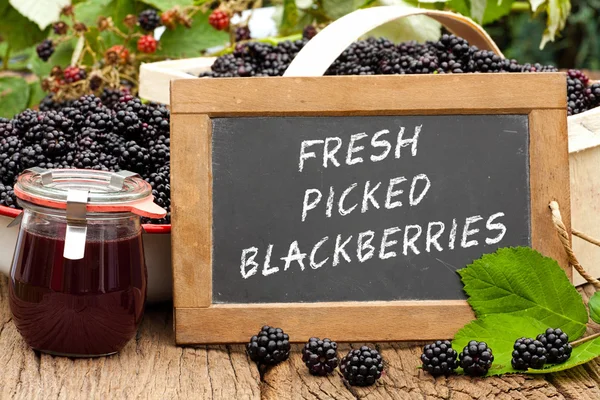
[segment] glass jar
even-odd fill
[[[155,218],[162,218],[167,212],[154,204],[150,185],[138,176],[128,172],[115,173],[85,170],[42,170],[36,168],[25,172],[19,177],[14,190],[23,211],[9,282],[9,302],[15,325],[25,340],[32,348],[51,354],[79,357],[101,356],[117,353],[134,336],[142,318],[146,295],[147,277],[141,233],[140,215]]]

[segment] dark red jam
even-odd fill
[[[10,283],[10,306],[17,329],[32,348],[54,354],[74,356],[96,356],[114,353],[122,349],[135,335],[142,318],[147,287],[147,275],[144,258],[141,234],[120,240],[108,241],[87,241],[85,248],[85,257],[80,260],[70,260],[63,258],[64,240],[42,236],[22,230],[16,247]]]

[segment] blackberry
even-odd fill
[[[251,34],[250,29],[246,26],[240,26],[235,29],[235,40],[236,42],[250,40],[251,38]]]
[[[93,95],[84,95],[78,99],[73,102],[72,107],[76,109],[83,115],[87,117],[88,115],[96,113],[103,110],[103,105],[101,99]]]
[[[149,155],[151,164],[153,167],[160,166],[164,165],[170,161],[170,139],[165,137],[161,135],[157,138],[148,142],[147,147],[149,150]]]
[[[502,58],[495,54],[494,52],[485,50],[480,50],[473,53],[471,62],[469,64],[471,72],[501,72],[503,64],[502,62]]]
[[[139,131],[141,127],[141,123],[136,113],[132,111],[125,109],[120,109],[114,113],[113,120],[114,127],[116,131],[123,136],[132,139],[138,139]]]
[[[263,326],[258,334],[252,337],[247,345],[247,352],[251,360],[260,365],[275,365],[288,359],[291,347],[289,340],[289,336],[283,332],[282,328],[275,328],[268,326]]]
[[[38,124],[38,119],[43,119],[43,114],[39,112],[29,109],[27,109],[15,116],[14,121],[14,125],[18,131],[19,135],[22,137],[27,133],[30,128]]]
[[[129,141],[121,148],[121,152],[119,160],[119,167],[124,170],[127,170],[138,173],[143,176],[149,163],[149,154],[148,149],[139,145],[134,141]]]
[[[102,133],[97,130],[93,128],[84,128],[76,137],[76,146],[78,151],[89,150],[95,152],[99,152],[103,150],[103,144],[105,137]]]
[[[0,122],[0,139],[2,138],[13,137],[17,135],[18,135],[18,131],[15,125],[15,121],[6,119],[1,117]]]
[[[151,185],[155,203],[167,210],[167,214],[165,218],[158,220],[148,220],[144,222],[151,222],[161,224],[170,224],[170,210],[171,206],[170,199],[170,165],[166,164],[165,166],[159,168],[144,179]]]
[[[99,162],[98,158],[98,154],[90,150],[84,150],[75,154],[72,166],[73,165],[75,168],[82,169],[105,169]]]
[[[5,207],[16,208],[17,206],[17,202],[16,197],[14,193],[12,185],[5,185],[0,182],[0,205]]]
[[[20,152],[20,159],[22,170],[37,166],[41,167],[45,167],[49,163],[51,163],[49,159],[46,157],[44,149],[38,144],[34,144],[32,145],[28,145],[22,148]]]
[[[152,9],[147,9],[139,13],[138,18],[138,22],[141,28],[146,31],[154,31],[157,27],[161,25],[161,20],[156,10]]]
[[[585,87],[586,86],[587,86],[589,82],[589,77],[582,72],[582,71],[574,69],[569,69],[567,73],[568,77],[574,79],[579,79]]]
[[[170,135],[170,112],[166,107],[162,106],[155,106],[153,107],[145,106],[140,109],[138,114],[142,119],[146,123],[154,127],[157,133],[169,137]]]
[[[0,182],[9,185],[13,185],[18,175],[22,171],[21,162],[21,156],[19,152],[17,152],[10,154],[4,153],[0,154]]]
[[[424,346],[421,356],[421,360],[423,364],[423,369],[425,370],[434,376],[445,375],[449,375],[458,367],[457,352],[453,349],[450,341],[446,340],[442,341],[439,340],[435,342]]]
[[[125,139],[121,136],[113,133],[109,133],[104,137],[103,150],[108,154],[118,158],[121,154],[121,152],[124,147],[126,143]]]
[[[381,376],[384,367],[382,358],[378,351],[367,346],[363,346],[359,349],[350,350],[346,356],[341,360],[340,369],[346,381],[353,386],[369,386],[375,383]]]
[[[45,62],[51,57],[54,52],[55,48],[54,49],[54,44],[51,40],[47,39],[45,39],[36,47],[36,51],[38,55],[39,58]]]
[[[584,84],[577,78],[567,77],[567,105],[568,115],[574,115],[588,110],[588,97],[586,94],[586,88]]]
[[[108,133],[112,132],[114,126],[113,123],[113,112],[107,108],[102,108],[104,109],[100,109],[95,113],[91,114],[87,116],[84,122],[84,126],[95,129],[99,132]]]
[[[305,26],[302,33],[302,37],[305,39],[309,40],[313,38],[317,34],[317,30],[315,26],[313,25],[308,25],[306,26]]]
[[[302,351],[302,359],[312,375],[325,376],[334,372],[339,363],[337,348],[337,343],[327,338],[322,340],[318,338],[313,337],[306,343]]]
[[[527,370],[528,368],[541,369],[545,364],[547,360],[546,356],[547,352],[545,346],[540,341],[529,338],[520,338],[515,341],[513,350],[511,363],[513,368],[517,370]]]
[[[70,107],[73,102],[69,100],[58,102],[54,100],[53,94],[47,94],[41,101],[39,105],[39,111],[59,111],[65,107]]]
[[[45,155],[52,158],[65,154],[67,150],[67,133],[70,133],[71,121],[67,119],[62,115],[53,111],[49,111],[38,116],[38,123],[29,129],[24,135],[24,141],[28,144],[39,144],[44,151]]]
[[[68,66],[70,67],[65,68],[63,75],[64,77],[64,81],[67,83],[72,83],[85,79],[87,76],[85,69],[73,66]]]
[[[102,104],[111,109],[113,109],[119,101],[120,98],[126,94],[126,93],[119,89],[104,88],[100,97]]]
[[[547,363],[562,363],[569,359],[572,351],[572,347],[569,343],[568,335],[558,328],[556,329],[548,328],[545,332],[537,336],[537,340],[546,348],[547,354]]]
[[[459,355],[459,366],[464,369],[465,373],[471,376],[482,376],[486,374],[490,368],[494,360],[494,357],[491,350],[485,342],[479,342],[472,339]]]
[[[599,106],[600,104],[600,83],[595,83],[591,85],[590,85],[586,90],[587,99],[591,109]]]

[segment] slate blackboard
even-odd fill
[[[275,117],[212,118],[213,234],[213,303],[269,303],[396,300],[444,300],[465,298],[456,270],[499,247],[531,245],[528,115],[449,115],[437,116]],[[336,167],[329,157],[327,167],[323,166],[323,153],[326,140],[330,151],[342,142],[334,157],[340,165]],[[287,271],[282,257],[287,257],[291,246],[293,255],[305,254],[302,262],[290,261]],[[339,214],[339,195],[355,184],[343,201],[342,212],[358,205],[346,215]],[[381,182],[372,197],[366,196],[367,209],[362,213],[366,181],[371,189]],[[314,264],[329,259],[315,270],[310,264],[311,251],[327,236],[315,253]],[[351,236],[334,265],[336,239],[342,244]],[[303,217],[303,206],[315,203],[319,190],[322,200]],[[404,190],[386,201],[390,180],[396,178],[391,191]],[[326,211],[331,186],[334,194],[330,217]],[[360,233],[373,231],[363,235],[361,261],[357,252]],[[371,259],[365,242],[370,236],[374,250]],[[397,153],[398,134],[403,127],[403,144]],[[306,144],[300,172],[300,155],[303,141],[314,141]],[[381,140],[387,140],[390,149],[386,157],[377,162],[388,148]],[[350,157],[347,151],[353,135],[355,139]],[[388,234],[383,251],[381,244],[386,229]],[[410,140],[419,131],[416,147]],[[266,271],[264,263],[270,247],[270,256]],[[411,206],[410,190],[415,179]],[[454,242],[450,239],[452,231],[456,232]],[[374,140],[374,135],[388,129]],[[305,199],[308,188],[312,193]]]

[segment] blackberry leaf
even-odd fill
[[[600,292],[595,292],[593,296],[590,299],[588,303],[590,317],[594,322],[599,323],[600,323]]]
[[[485,255],[467,267],[458,271],[464,284],[464,290],[470,296],[468,301],[478,317],[499,314],[524,315],[544,322],[545,326],[535,335],[544,331],[547,327],[560,328],[574,341],[585,332],[588,319],[587,311],[581,297],[557,262],[551,258],[545,257],[536,251],[525,247],[503,248],[494,253]],[[533,336],[523,331],[521,334],[511,337],[512,341],[521,336]],[[501,329],[497,334],[503,336]]]

